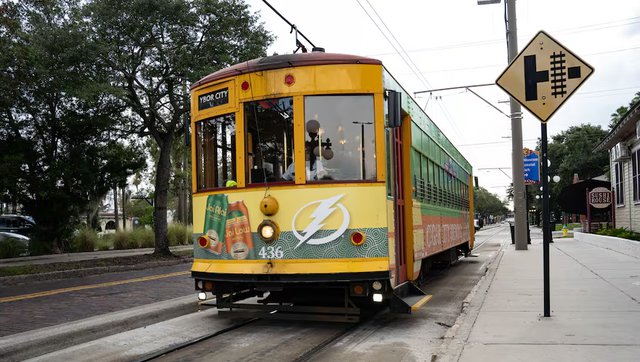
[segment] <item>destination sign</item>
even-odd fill
[[[226,104],[228,104],[229,100],[228,93],[228,88],[225,88],[201,95],[198,98],[198,110],[203,110]]]

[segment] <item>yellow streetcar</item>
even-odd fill
[[[415,286],[434,258],[451,260],[473,248],[473,235],[471,166],[430,119],[376,59],[351,55],[331,54],[317,49],[310,53],[271,56],[244,62],[218,71],[191,85],[191,97],[194,248],[192,275],[202,300],[211,292],[218,308],[256,308],[272,315],[331,320],[357,320],[362,309],[377,304],[389,304],[394,311],[409,312],[430,299]]]

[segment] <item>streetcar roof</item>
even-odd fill
[[[381,61],[376,59],[353,55],[319,52],[313,52],[309,53],[304,53],[280,55],[269,56],[255,59],[228,67],[215,72],[192,84],[191,89],[216,81],[245,73],[285,68],[316,65],[341,64],[367,64],[382,65]]]

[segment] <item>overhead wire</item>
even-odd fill
[[[413,53],[420,52],[439,51],[458,48],[485,46],[491,44],[502,44],[504,40],[500,39],[488,39],[471,42],[467,42],[433,47],[415,49],[407,51]],[[606,27],[600,27],[592,29],[578,30],[584,28],[598,26],[617,22],[638,19],[640,19],[640,17],[631,17],[633,18],[628,18],[605,23],[595,24],[572,28],[561,29],[553,33],[575,33],[599,30],[605,28],[609,28],[632,25],[640,22],[640,20],[623,24],[614,25]],[[378,56],[392,55],[394,53],[378,53],[369,55],[373,57]],[[522,41],[528,40],[523,37],[517,40]]]
[[[419,81],[426,87],[431,87],[431,86],[418,67],[401,44],[370,2],[365,0],[368,5],[398,46],[397,48],[394,43],[386,34],[359,0],[357,2],[357,3],[396,52]],[[436,102],[444,115],[452,126],[459,137],[462,137],[462,133],[444,105],[436,100]],[[399,47],[402,51],[398,50]]]

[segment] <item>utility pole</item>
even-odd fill
[[[515,250],[527,250],[527,237],[526,200],[524,178],[522,128],[522,113],[520,104],[511,96],[510,101],[512,140],[512,177],[514,188],[515,240]],[[507,30],[508,59],[510,64],[518,54],[516,14],[516,0],[505,0],[505,5],[507,8]]]

